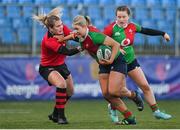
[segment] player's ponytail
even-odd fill
[[[61,7],[57,7],[53,9],[53,11],[52,9],[50,13],[46,14],[45,13],[41,13],[37,15],[33,15],[33,19],[37,21],[41,24],[48,28],[51,27],[51,29],[54,25],[55,21],[56,21],[60,20],[63,13],[62,12],[62,8]]]

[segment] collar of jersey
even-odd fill
[[[54,34],[52,34],[49,30],[48,32],[48,38],[53,38]],[[61,35],[65,35],[63,34],[58,34]]]
[[[86,38],[88,36],[89,30],[87,27],[86,33],[84,37],[85,38],[80,38],[80,42],[83,42]]]
[[[116,22],[116,25],[121,28],[126,28],[128,26],[128,22],[127,25],[125,27],[121,27],[121,26],[117,24],[117,20]]]

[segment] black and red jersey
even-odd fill
[[[41,44],[41,59],[40,64],[43,66],[57,66],[63,64],[64,64],[66,56],[67,55],[60,54],[59,55],[58,50],[61,46],[65,46],[65,45],[64,41],[63,43],[59,43],[56,38],[54,38],[52,34],[48,31],[44,36]],[[69,35],[71,31],[66,25],[63,25],[63,29],[64,35],[65,36]]]

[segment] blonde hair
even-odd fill
[[[33,18],[36,22],[37,21],[41,24],[48,28],[51,27],[51,29],[54,25],[55,21],[56,21],[60,20],[63,13],[62,12],[63,8],[61,7],[58,7],[54,8],[54,9],[50,11],[51,12],[47,14],[43,13],[43,12],[37,15],[33,15],[32,19]]]
[[[73,22],[73,27],[74,25],[78,25],[82,26],[87,25],[86,20],[84,17],[85,16],[80,15],[76,15],[78,16],[74,17]]]

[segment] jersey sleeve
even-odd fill
[[[49,38],[46,43],[46,47],[50,49],[55,52],[58,52],[59,48],[64,44],[59,44],[55,38]]]
[[[63,31],[65,36],[69,35],[72,31],[73,30],[69,29],[66,25],[63,25]]]
[[[136,28],[136,32],[140,32],[141,30],[141,26],[138,24],[134,23],[134,24]]]
[[[110,25],[109,25],[105,27],[103,31],[104,34],[111,37],[113,32],[112,33],[113,27]]]
[[[102,33],[96,32],[90,32],[90,37],[91,37],[94,44],[103,44],[106,37],[107,36]]]

